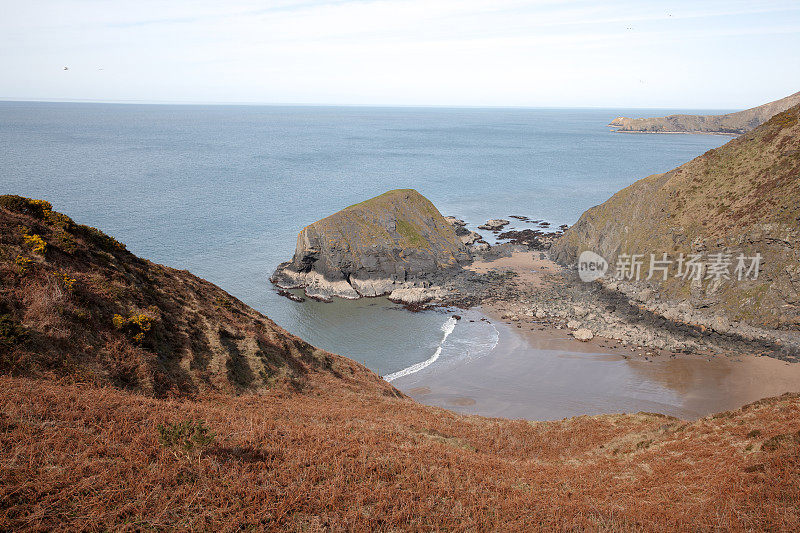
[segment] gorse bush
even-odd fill
[[[53,226],[55,235],[62,249],[69,253],[74,253],[77,249],[77,245],[73,237],[75,235],[81,235],[107,251],[117,250],[122,251],[126,250],[125,245],[94,227],[77,224],[68,216],[53,210],[51,205],[48,201],[27,198],[15,195],[0,195],[0,207],[37,218],[46,222]]]
[[[132,335],[133,340],[138,343],[142,342],[147,332],[151,330],[152,324],[155,318],[145,313],[131,313],[127,318],[119,314],[114,314],[112,321],[115,328],[128,330]]]
[[[27,273],[33,261],[26,257],[18,254],[15,260],[15,264],[19,267],[21,275]]]
[[[221,308],[223,308],[230,311],[233,310],[233,305],[230,300],[227,299],[220,296],[216,296],[215,299],[215,305]]]
[[[42,239],[40,235],[36,234],[25,234],[24,239],[25,243],[29,246],[34,253],[43,254],[46,252],[47,247],[47,243]]]
[[[64,272],[58,272],[53,274],[57,281],[66,292],[70,293],[73,291],[76,280]]]
[[[9,210],[24,213],[39,218],[44,218],[46,212],[52,211],[52,206],[48,201],[31,199],[15,195],[0,195],[0,206]]]

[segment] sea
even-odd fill
[[[671,169],[730,140],[726,136],[614,134],[607,125],[616,116],[660,116],[672,113],[712,113],[720,110],[475,108],[228,106],[16,102],[0,101],[0,193],[45,199],[78,222],[97,227],[125,243],[131,252],[170,267],[188,270],[216,284],[297,335],[319,347],[352,358],[391,380],[465,359],[490,356],[499,341],[498,329],[488,321],[453,320],[454,309],[412,313],[381,298],[346,301],[296,303],[279,295],[267,279],[279,263],[291,259],[298,231],[307,225],[345,207],[395,188],[414,188],[431,200],[442,213],[466,220],[471,230],[488,219],[521,215],[558,225],[575,223],[580,214],[640,178]]]

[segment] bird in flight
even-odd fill
[[[63,68],[64,72],[65,71],[69,70],[69,67],[65,66]]]

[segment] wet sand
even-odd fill
[[[529,317],[517,321],[501,320],[506,312],[501,305],[496,307],[487,306],[480,310],[482,316],[493,323],[499,334],[499,342],[492,352],[483,357],[444,364],[434,364],[424,370],[395,380],[393,384],[421,403],[443,407],[462,413],[534,420],[550,420],[580,415],[648,411],[689,419],[736,408],[765,397],[800,391],[800,365],[760,356],[679,354],[621,344],[617,341],[596,337],[587,343],[574,340],[567,329],[558,329]],[[479,272],[512,270],[518,275],[511,282],[530,287],[539,287],[558,266],[527,251],[489,262],[475,262],[470,268]]]
[[[792,364],[767,357],[745,356],[732,359],[725,356],[675,355],[638,355],[625,348],[603,346],[603,340],[586,344],[572,339],[564,332],[523,331],[504,323],[494,323],[500,334],[499,343],[491,353],[483,357],[444,365],[434,365],[420,372],[397,379],[392,383],[421,403],[448,408],[459,413],[533,420],[551,420],[574,416],[610,413],[655,412],[692,420],[716,412],[734,409],[755,400],[788,392],[800,392],[800,364]]]

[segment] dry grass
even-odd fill
[[[656,414],[611,415],[542,423],[467,417],[413,403],[359,364],[309,346],[209,282],[135,257],[115,240],[49,210],[47,203],[9,196],[0,200],[0,530],[294,530],[298,531],[529,530],[787,530],[800,530],[800,400],[796,395],[768,401],[691,424]],[[46,246],[26,244],[25,234],[39,235]]]
[[[0,529],[29,530],[62,529],[151,529],[234,530],[256,528],[306,531],[327,530],[624,530],[628,531],[693,530],[798,530],[800,497],[800,400],[795,396],[771,400],[690,424],[662,416],[645,414],[584,417],[545,424],[461,416],[399,399],[322,386],[317,393],[301,394],[285,390],[250,396],[211,396],[192,400],[148,398],[113,389],[4,377],[0,386]],[[157,427],[160,423],[200,419],[216,434],[216,442],[199,455],[178,455],[159,444]]]

